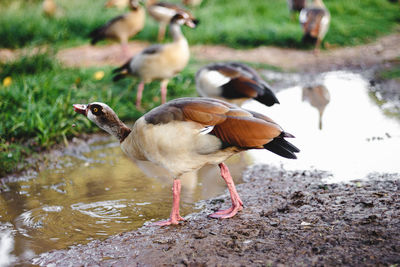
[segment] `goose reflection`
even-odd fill
[[[319,114],[319,129],[322,130],[322,117],[325,109],[328,104],[329,104],[330,100],[330,94],[327,88],[323,85],[311,85],[313,86],[309,86],[303,87],[302,94],[302,101],[306,101],[310,103],[310,105],[314,107],[318,110]]]

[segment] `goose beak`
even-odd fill
[[[198,22],[197,20],[186,20],[185,25],[186,25],[191,28],[195,28],[197,26]]]
[[[74,104],[73,107],[74,107],[74,111],[76,112],[84,115],[87,116],[87,105],[81,104]]]

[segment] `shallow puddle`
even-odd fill
[[[328,171],[331,175],[329,182],[345,181],[365,178],[371,173],[400,173],[400,158],[398,154],[400,150],[400,123],[399,116],[387,116],[384,111],[384,105],[380,107],[368,90],[368,82],[359,74],[341,71],[323,73],[312,81],[308,79],[303,86],[295,86],[280,91],[277,96],[281,104],[268,108],[254,101],[246,103],[243,107],[261,112],[269,116],[283,127],[288,132],[293,134],[297,138],[288,140],[301,149],[297,160],[284,159],[266,151],[255,150],[248,152],[256,162],[282,166],[286,169],[295,169],[306,170],[312,168]],[[328,92],[328,102],[319,89],[313,92],[316,96],[307,96],[307,89],[302,89],[310,85],[314,88],[317,85],[324,87]],[[319,110],[325,105],[322,117],[322,129],[319,129]],[[309,103],[313,101],[314,107]]]
[[[117,143],[113,141],[95,143],[83,149],[86,153],[74,152],[67,156],[54,168],[29,176],[4,179],[0,185],[0,266],[8,265],[31,258],[35,255],[53,249],[58,249],[119,233],[136,229],[146,222],[163,219],[169,216],[172,201],[171,180],[163,178],[147,177],[122,153]],[[348,72],[329,72],[312,79],[304,79],[302,86],[291,87],[280,91],[277,95],[282,104],[267,108],[254,101],[246,103],[244,107],[264,113],[276,121],[288,132],[294,134],[297,138],[289,140],[301,149],[297,160],[287,160],[265,150],[255,150],[233,157],[227,162],[235,180],[239,183],[243,172],[250,162],[271,164],[290,169],[308,170],[314,168],[332,173],[329,182],[350,180],[368,177],[371,172],[400,173],[400,162],[398,154],[400,150],[400,123],[398,117],[388,117],[368,92],[368,82],[359,74]],[[182,216],[198,210],[194,203],[221,194],[226,188],[216,166],[208,166],[199,171],[197,176],[183,180],[181,202]],[[319,110],[322,111],[322,124],[319,123]],[[313,87],[304,89],[308,84]]]
[[[171,179],[147,177],[125,156],[113,138],[111,142],[93,144],[87,149],[92,152],[84,153],[77,153],[73,156],[66,156],[55,168],[30,176],[6,179],[1,186],[2,191],[0,195],[0,266],[9,264],[28,259],[37,254],[54,249],[62,249],[74,244],[85,243],[93,239],[100,239],[115,234],[136,229],[148,221],[155,221],[168,218],[172,204]],[[200,200],[216,196],[224,192],[226,186],[220,176],[218,166],[206,166],[194,177],[187,177],[182,180],[181,213],[184,216],[199,209],[194,204]],[[236,182],[241,182],[242,173],[248,165],[244,156],[239,156],[228,160],[228,165]]]

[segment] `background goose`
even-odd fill
[[[169,220],[156,223],[160,225],[178,224],[179,220],[184,220],[179,213],[179,205],[181,185],[180,177],[185,174],[196,171],[206,164],[219,164],[222,177],[225,181],[231,195],[232,205],[229,209],[216,212],[209,216],[216,218],[228,218],[233,216],[239,211],[243,209],[243,204],[236,190],[227,166],[222,162],[232,155],[248,149],[266,149],[286,158],[296,158],[295,153],[300,152],[297,148],[283,138],[294,136],[283,131],[281,127],[269,118],[260,114],[242,109],[236,106],[220,100],[208,98],[180,98],[169,102],[154,109],[137,120],[131,129],[124,124],[110,107],[103,103],[96,102],[86,105],[74,104],[75,111],[84,115],[104,130],[119,139],[123,151],[135,162],[149,162],[163,168],[174,179],[173,186],[173,202],[171,214]],[[138,164],[138,166],[151,166],[151,164]]]
[[[154,80],[161,80],[161,102],[166,103],[167,87],[169,79],[179,73],[187,64],[189,60],[190,54],[188,42],[181,32],[181,25],[186,25],[193,28],[197,25],[185,14],[177,14],[171,19],[170,26],[170,33],[173,39],[172,43],[161,45],[153,45],[145,49],[135,56],[122,66],[112,71],[117,75],[113,77],[115,82],[129,75],[140,78],[141,82],[138,86],[136,101],[136,107],[141,110],[141,101],[144,85]]]
[[[322,40],[325,36],[329,28],[330,20],[330,14],[328,10],[325,6],[322,0],[313,0],[313,4],[309,7],[302,9],[299,16],[299,20],[304,32],[302,41],[305,43],[311,43],[315,44],[315,52],[319,52],[320,47]]]
[[[287,0],[288,7],[291,14],[292,19],[294,19],[294,13],[299,12],[306,6],[306,0]]]
[[[147,0],[147,9],[150,16],[159,23],[159,29],[158,34],[157,41],[160,42],[164,39],[165,34],[167,25],[169,24],[172,18],[177,14],[181,14],[187,17],[193,21],[197,21],[190,11],[186,9],[175,4],[170,3],[166,2],[158,2],[154,0]]]
[[[210,97],[223,99],[240,105],[244,101],[252,98],[268,106],[271,106],[276,103],[279,104],[278,100],[268,84],[263,80],[255,70],[245,64],[234,62],[229,62],[225,63],[215,63],[204,66],[197,71],[195,79],[196,81],[196,88],[199,95],[203,97]]]
[[[129,4],[130,8],[130,12],[120,16],[116,17],[109,21],[104,25],[94,30],[90,33],[90,37],[92,38],[91,43],[93,45],[99,41],[105,39],[113,39],[117,41],[121,44],[123,57],[129,57],[128,40],[142,30],[144,26],[145,20],[145,11],[143,7],[139,4],[139,0],[130,0]]]

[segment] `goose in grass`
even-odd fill
[[[128,43],[129,39],[135,35],[143,29],[145,21],[145,12],[144,8],[140,5],[139,0],[130,0],[129,3],[130,8],[130,12],[112,19],[102,26],[98,27],[90,33],[91,40],[91,44],[94,45],[98,42],[105,39],[109,39],[118,41],[121,45],[123,58],[130,58]]]
[[[141,80],[138,86],[136,100],[136,105],[137,109],[141,110],[141,100],[145,84],[152,82],[154,80],[161,80],[161,103],[165,103],[167,95],[167,86],[170,78],[172,78],[185,68],[189,60],[190,54],[188,42],[181,31],[181,25],[185,25],[193,29],[197,23],[185,14],[177,14],[171,19],[170,26],[170,33],[173,39],[173,42],[161,45],[159,44],[153,45],[145,49],[136,55],[122,66],[114,70],[115,75],[113,80],[116,81],[129,76],[137,77]]]
[[[177,14],[182,14],[186,17],[190,18],[193,21],[197,21],[190,11],[178,5],[172,3],[166,2],[158,2],[154,0],[148,0],[146,4],[149,15],[156,21],[159,23],[159,27],[157,41],[159,42],[163,41],[165,34],[167,25],[169,24],[173,16]]]
[[[88,104],[74,104],[74,111],[84,115],[98,126],[118,139],[122,149],[139,167],[152,169],[161,167],[173,180],[173,202],[170,216],[168,220],[155,223],[159,226],[177,224],[184,219],[180,215],[179,208],[181,185],[180,178],[184,175],[195,171],[208,164],[217,164],[220,169],[221,176],[225,181],[229,190],[232,204],[229,209],[217,211],[209,216],[213,218],[230,218],[243,208],[243,203],[236,189],[228,168],[223,162],[232,155],[248,149],[266,149],[276,154],[286,158],[294,159],[299,149],[284,139],[294,137],[282,129],[278,124],[268,117],[258,113],[240,108],[236,106],[220,100],[209,98],[179,98],[162,105],[152,110],[137,120],[132,128],[127,127],[110,107],[103,103],[96,102]]]
[[[305,43],[310,43],[315,44],[315,53],[319,53],[321,43],[323,39],[328,31],[331,19],[330,14],[328,10],[325,6],[322,0],[313,0],[313,4],[301,10],[299,17],[300,23],[303,29],[303,37],[302,41]]]

